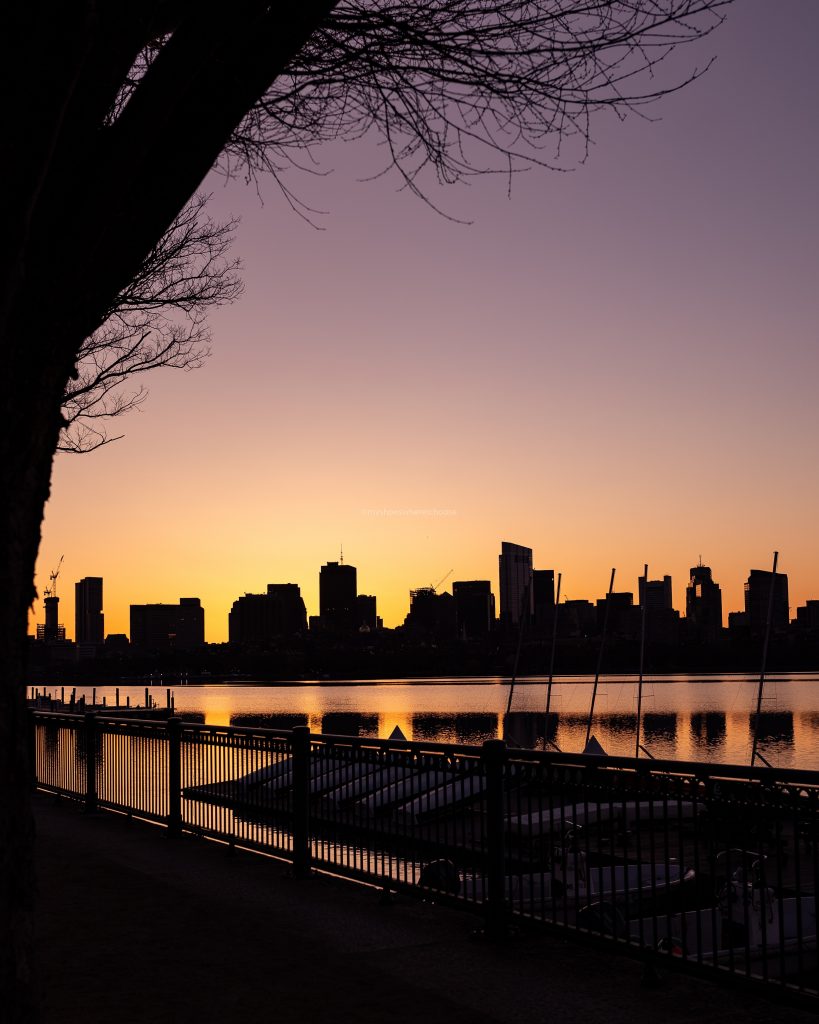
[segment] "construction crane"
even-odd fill
[[[45,589],[44,594],[45,597],[57,597],[57,591],[56,582],[59,575],[61,566],[64,559],[64,555],[61,555],[60,559],[56,568],[49,575],[50,587]]]
[[[438,582],[430,587],[433,592],[437,592],[438,588],[451,576],[455,569],[450,569]]]

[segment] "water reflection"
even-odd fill
[[[545,724],[545,715],[528,712],[512,712],[504,715],[503,726],[503,736],[510,745],[527,748],[533,748],[539,745],[538,740],[542,737]]]
[[[646,713],[643,719],[642,733],[647,741],[656,740],[676,740],[677,732],[677,721],[678,717],[676,714]]]
[[[390,680],[352,684],[232,685],[183,686],[174,688],[175,708],[186,717],[210,723],[287,729],[306,724],[313,732],[388,737],[397,726],[408,739],[476,744],[505,735],[514,743],[542,748],[546,732],[546,679],[518,680],[510,714],[505,716],[510,681],[497,677],[482,679]],[[744,764],[749,762],[757,694],[757,677],[736,675],[721,678],[678,676],[652,678],[643,690],[641,737],[654,756]],[[773,677],[764,694],[765,708],[760,721],[760,750],[776,765],[819,769],[819,677],[808,673]],[[599,693],[592,730],[609,753],[632,756],[636,734],[637,687],[635,677],[621,676],[607,678]],[[592,680],[588,677],[557,678],[552,693],[547,737],[565,751],[581,750],[585,741]],[[130,694],[132,703],[144,700],[144,687],[120,687],[122,701]],[[97,688],[98,699],[114,694],[115,685]],[[78,695],[91,694],[90,688],[78,688]]]
[[[707,744],[718,744],[724,741],[726,733],[726,719],[724,714],[716,712],[707,712],[705,713],[692,713],[690,720],[690,730],[692,738],[696,741]]]
[[[792,741],[794,736],[793,714],[789,712],[762,712],[759,717],[758,741],[773,740],[779,740]],[[755,715],[751,715],[749,721],[749,729],[752,738],[754,729]]]
[[[329,735],[352,736],[371,736],[376,732],[378,725],[378,715],[365,715],[353,712],[332,712],[324,715],[322,719],[322,732]]]
[[[415,714],[412,718],[412,726],[413,738],[421,740],[432,740],[439,741],[440,737],[445,735],[452,736],[456,734],[458,715],[446,715]]]
[[[636,735],[636,729],[637,721],[636,714],[609,714],[599,716],[603,731],[613,735],[625,735],[633,737]]]
[[[254,728],[264,728],[288,730],[300,726],[308,726],[308,714],[267,713],[241,714],[231,715],[230,724],[236,726],[242,726]]]

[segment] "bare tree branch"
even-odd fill
[[[379,0],[347,0],[339,5],[233,134],[221,164],[228,173],[241,166],[248,174],[269,173],[280,183],[297,152],[327,141],[356,139],[372,132],[379,134],[386,153],[385,167],[396,170],[407,188],[426,198],[425,172],[444,185],[487,170],[505,173],[530,163],[558,169],[587,156],[592,113],[609,108],[622,117],[695,80],[709,65],[682,72],[672,69],[660,79],[660,72],[678,46],[704,37],[721,23],[728,0],[441,0]],[[568,142],[576,143],[568,156],[565,151]]]
[[[186,207],[140,268],[140,272],[116,298],[109,315],[101,327],[84,342],[77,361],[75,375],[67,384],[62,407],[64,424],[57,450],[76,454],[89,452],[119,438],[108,433],[108,421],[138,407],[149,394],[143,383],[128,391],[127,382],[160,366],[188,370],[200,367],[210,351],[211,334],[205,320],[209,309],[234,301],[241,292],[238,261],[227,256],[236,223],[216,224],[203,213],[209,197],[199,193]]]
[[[528,165],[564,170],[588,156],[591,117],[596,111],[611,110],[620,118],[693,81],[708,67],[662,71],[677,47],[708,35],[722,20],[728,0],[357,0],[339,3],[242,120],[224,148],[221,166],[225,173],[272,174],[292,208],[309,220],[315,212],[301,201],[285,177],[288,170],[317,173],[311,151],[322,143],[378,135],[386,157],[378,175],[396,170],[403,185],[432,206],[431,185],[453,183],[486,172],[511,176]],[[235,299],[240,287],[226,253],[233,225],[215,225],[203,215],[206,197],[196,196],[110,307],[108,320],[82,346],[75,379],[66,389],[60,450],[80,453],[109,442],[104,423],[142,403],[146,390],[122,391],[126,378],[163,366],[191,369],[201,364],[211,339],[203,321],[207,308]],[[114,130],[174,36],[172,12],[182,25],[184,7],[169,6],[165,28],[144,44],[106,119],[106,130]]]

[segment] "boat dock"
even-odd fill
[[[132,703],[129,694],[121,703],[119,686],[115,689],[114,700],[110,703],[104,694],[98,702],[96,688],[92,689],[91,699],[84,695],[77,696],[76,687],[67,692],[66,687],[62,686],[58,690],[35,687],[30,687],[26,705],[32,710],[68,714],[98,713],[120,717],[130,717],[149,720],[153,719],[164,720],[175,714],[175,704],[173,692],[169,687],[166,691],[164,705],[160,703],[148,687],[145,687],[144,704]]]

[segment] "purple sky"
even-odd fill
[[[684,580],[700,554],[724,588],[726,610],[739,609],[748,568],[768,568],[775,547],[791,582],[791,607],[819,595],[818,488],[814,451],[819,433],[819,287],[818,3],[814,0],[737,0],[721,30],[683,54],[686,68],[718,58],[708,75],[648,111],[657,120],[597,118],[590,160],[567,175],[534,170],[516,177],[509,200],[504,179],[490,177],[434,195],[449,213],[474,220],[470,226],[454,225],[399,188],[396,178],[359,182],[381,166],[378,152],[366,142],[317,154],[332,175],[292,181],[306,202],[328,212],[317,232],[291,213],[270,182],[262,186],[263,206],[253,189],[212,179],[214,216],[242,216],[234,251],[244,260],[245,296],[213,317],[216,350],[204,369],[192,374],[160,373],[142,412],[122,421],[126,439],[92,456],[58,458],[41,551],[38,586],[64,552],[62,617],[73,634],[73,579],[104,575],[107,631],[127,631],[128,603],[202,597],[209,641],[225,639],[229,605],[240,594],[277,581],[300,582],[310,613],[317,612],[318,566],[339,552],[359,568],[359,590],[377,594],[387,626],[404,618],[410,588],[430,584],[452,567],[456,578],[496,578],[501,539],[532,545],[537,566],[562,570],[567,596],[597,598],[617,565],[619,589],[633,590],[645,560],[652,576],[673,574],[675,606],[684,607]]]

